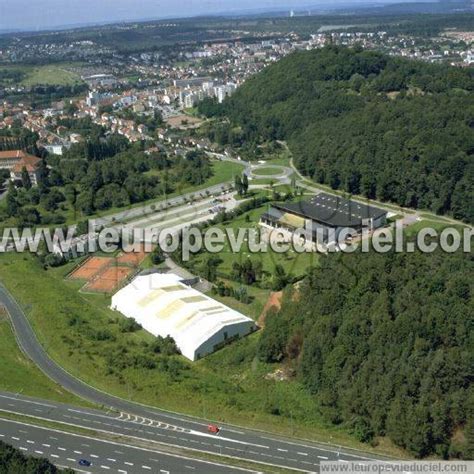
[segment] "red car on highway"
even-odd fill
[[[217,425],[211,424],[208,425],[208,430],[210,433],[217,434],[220,432],[220,428]]]

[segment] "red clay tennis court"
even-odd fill
[[[88,280],[95,276],[98,272],[111,263],[111,259],[107,257],[90,257],[79,267],[70,274],[69,278],[73,279],[77,279]]]
[[[100,273],[96,275],[96,277],[87,283],[83,290],[88,290],[100,292],[112,292],[116,288],[133,272],[133,268],[125,267],[110,266]]]

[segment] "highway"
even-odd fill
[[[92,437],[67,433],[63,431],[35,426],[26,423],[8,420],[0,420],[0,440],[17,448],[25,455],[49,459],[54,464],[63,468],[71,468],[78,472],[89,473],[116,473],[123,474],[148,473],[152,474],[193,473],[197,474],[201,473],[232,474],[251,471],[208,461],[200,461],[176,454],[164,453],[132,446],[117,442],[100,440]],[[92,464],[86,467],[78,465],[81,458],[88,461]]]
[[[6,289],[0,285],[0,301],[7,309],[12,321],[17,339],[22,349],[44,373],[63,387],[82,398],[108,409],[103,411],[79,408],[52,402],[46,402],[0,392],[0,409],[88,428],[127,435],[209,453],[227,456],[310,472],[316,471],[320,460],[334,460],[343,461],[375,459],[358,451],[344,450],[329,445],[317,444],[225,424],[219,426],[223,428],[217,437],[207,432],[208,421],[169,412],[118,398],[100,391],[86,384],[68,373],[49,357],[37,339],[23,311]]]

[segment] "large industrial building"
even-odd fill
[[[372,231],[386,224],[387,211],[356,201],[324,193],[319,193],[310,199],[298,202],[277,203],[270,207],[261,217],[260,222],[262,226],[285,231],[290,235],[296,231],[305,238],[309,245],[315,245],[319,243],[334,245],[343,229],[353,229],[354,234],[360,233],[364,228]]]
[[[136,277],[130,284],[122,289],[112,297],[111,307],[124,315],[137,321],[142,327],[153,335],[162,337],[171,336],[175,341],[182,354],[192,361],[196,360],[216,351],[227,343],[251,333],[257,329],[253,320],[199,292],[184,283],[181,277],[174,274],[153,273]]]

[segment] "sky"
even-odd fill
[[[309,5],[317,5],[358,4],[371,2],[392,3],[399,1],[409,2],[415,0],[0,0],[0,31],[11,30],[26,30],[30,31],[73,25],[78,25],[129,20],[188,17],[202,15],[210,15],[222,13],[234,13],[245,10],[268,10],[284,8],[296,8]]]

